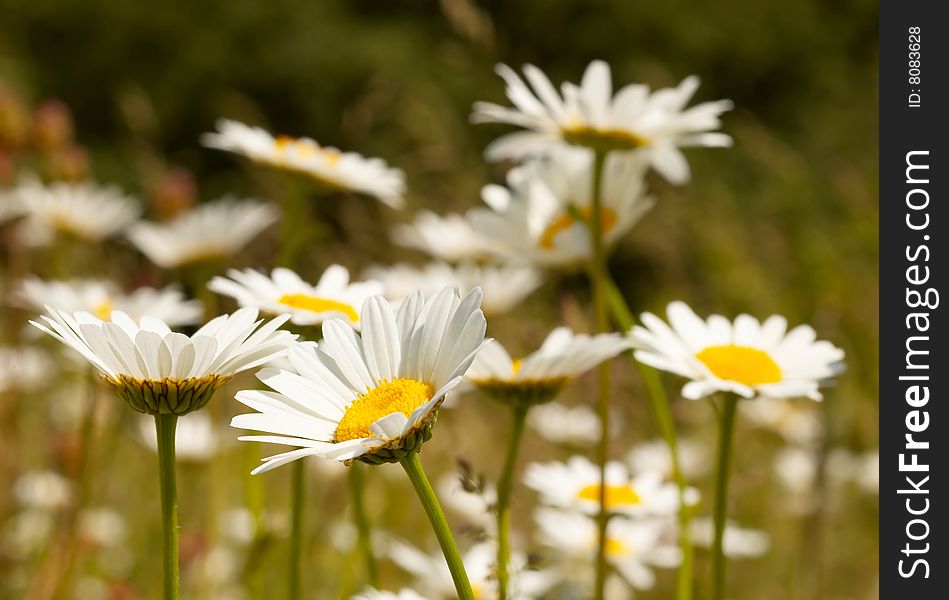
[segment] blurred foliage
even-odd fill
[[[390,160],[409,174],[409,205],[443,212],[475,206],[481,185],[503,173],[482,161],[481,150],[503,128],[468,125],[469,106],[477,99],[501,100],[503,88],[492,69],[495,62],[538,64],[556,81],[577,80],[589,60],[602,57],[612,64],[615,84],[641,80],[656,87],[674,84],[692,72],[703,77],[698,99],[732,98],[738,108],[725,116],[725,130],[736,138],[735,149],[689,151],[694,181],[681,189],[653,180],[660,202],[618,250],[611,267],[636,310],[659,310],[672,298],[686,299],[701,312],[786,314],[792,323],[807,322],[847,351],[848,371],[827,401],[832,443],[860,451],[876,448],[877,412],[877,4],[870,0],[819,1],[727,0],[716,3],[548,0],[502,1],[240,0],[175,3],[146,0],[0,0],[0,77],[36,100],[59,98],[72,108],[78,140],[89,150],[97,177],[146,194],[169,172],[191,172],[204,199],[228,192],[279,195],[279,185],[264,173],[250,179],[230,155],[201,149],[196,139],[223,115]],[[813,524],[764,506],[763,496],[780,508],[780,491],[769,485],[769,463],[754,460],[777,445],[740,427],[733,514],[742,523],[770,530],[776,543],[767,558],[734,567],[733,598],[810,598],[797,583],[811,553],[817,556],[824,574],[821,598],[873,598],[876,566],[876,505],[861,497],[848,498],[847,509],[824,514],[823,536],[813,537]],[[325,247],[311,257],[313,272],[335,260],[357,270],[373,262],[418,259],[411,251],[393,249],[385,234],[391,223],[411,219],[357,199],[321,210],[335,225]],[[582,278],[553,279],[530,303],[537,318],[520,322],[528,309],[490,324],[492,336],[529,349],[557,319],[583,329],[586,294]],[[455,454],[467,455],[480,470],[492,476],[501,460],[493,440],[506,415],[468,403],[460,420],[446,419],[425,458],[450,470]],[[631,441],[655,435],[646,404],[637,400],[619,406]],[[714,439],[707,407],[681,403],[676,407],[684,429]],[[626,363],[616,364],[625,397],[642,397]],[[408,496],[392,506],[374,500],[379,519],[395,510],[418,511]],[[528,458],[552,456],[548,446],[528,440]],[[266,483],[280,503],[284,475],[273,475]],[[577,385],[568,399],[582,402],[585,390]],[[522,509],[521,529],[528,529],[528,513]]]

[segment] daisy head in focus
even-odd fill
[[[249,199],[240,200],[230,197],[225,197],[218,200],[201,204],[191,210],[163,223],[138,222],[129,230],[128,235],[131,242],[155,264],[164,268],[173,268],[200,262],[222,260],[229,258],[243,248],[246,244],[278,219],[280,213],[274,205]]]
[[[124,231],[139,217],[142,211],[140,202],[113,186],[101,186],[91,183],[70,183],[58,182],[45,185],[34,179],[29,179],[20,183],[9,195],[25,218],[19,225],[21,237],[28,246],[46,246],[52,243],[58,234],[65,234],[87,242],[101,242]]]
[[[317,325],[330,318],[342,318],[355,327],[359,327],[359,309],[368,297],[382,293],[382,284],[376,281],[350,282],[349,270],[339,265],[332,265],[324,271],[316,285],[309,284],[293,271],[285,268],[275,268],[270,275],[251,269],[227,271],[228,277],[214,277],[208,285],[212,291],[235,298],[241,307],[256,307],[267,314],[278,314],[289,313],[292,324],[303,326]]]
[[[524,477],[524,484],[539,493],[542,504],[595,516],[600,510],[600,467],[582,456],[573,456],[566,462],[533,463],[527,466]],[[654,471],[647,471],[632,477],[626,465],[616,460],[606,464],[605,486],[606,490],[606,508],[609,513],[637,517],[674,515],[679,507],[679,495],[675,484],[664,482],[661,474]],[[694,496],[695,490],[688,495]]]
[[[734,106],[727,99],[686,107],[700,85],[697,76],[688,77],[676,87],[652,91],[644,84],[628,84],[613,93],[611,70],[607,63],[596,59],[588,65],[579,86],[565,81],[560,94],[541,70],[531,64],[523,67],[526,82],[510,67],[500,64],[496,70],[506,83],[506,94],[514,107],[506,107],[487,102],[475,103],[472,122],[509,124],[525,129],[500,137],[485,150],[488,160],[502,160],[546,153],[551,147],[564,144],[587,147],[603,152],[636,152],[642,154],[661,175],[673,183],[685,183],[689,178],[689,166],[679,148],[692,146],[727,147],[733,142],[728,135],[717,131],[721,126],[720,115]]]
[[[355,152],[343,152],[335,148],[322,146],[312,139],[283,136],[275,137],[262,128],[249,126],[233,120],[222,119],[217,122],[217,132],[202,135],[201,140],[203,146],[236,153],[256,162],[303,174],[331,188],[353,191],[374,197],[393,208],[402,208],[405,189],[405,177],[403,171],[388,166],[382,159],[365,157]]]
[[[237,400],[258,412],[235,416],[231,423],[235,427],[268,433],[239,439],[286,445],[297,449],[267,458],[253,473],[260,473],[310,455],[345,462],[357,460],[374,464],[399,461],[410,452],[417,452],[431,435],[438,411],[447,393],[458,385],[484,341],[486,323],[480,307],[481,293],[477,289],[461,299],[455,289],[445,289],[426,300],[418,292],[402,302],[397,315],[381,295],[367,299],[360,312],[361,333],[341,318],[323,322],[323,340],[316,349],[312,345],[294,344],[287,357],[294,370],[262,369],[257,377],[273,391],[247,390],[237,393]]]
[[[634,356],[641,362],[656,368],[674,373],[690,380],[682,389],[683,397],[697,399],[718,392],[730,392],[744,398],[782,398],[807,397],[817,401],[823,399],[818,387],[843,371],[844,352],[827,341],[817,341],[814,329],[807,325],[800,325],[788,331],[786,318],[774,315],[762,322],[748,315],[739,315],[733,322],[718,314],[702,320],[684,302],[672,302],[667,309],[668,323],[650,313],[643,313],[641,323],[631,330],[630,337],[637,350]]]
[[[497,245],[501,254],[513,260],[522,260],[548,267],[575,266],[588,261],[593,254],[588,224],[593,217],[592,190],[593,154],[587,149],[562,148],[510,170],[507,175],[507,186],[489,184],[483,188],[482,197],[488,208],[474,208],[467,214],[474,228]],[[602,196],[599,219],[606,245],[613,245],[637,223],[654,204],[654,198],[646,195],[645,172],[646,163],[638,156],[616,154],[609,156],[604,166]]]
[[[433,294],[446,287],[455,287],[465,293],[479,287],[483,291],[482,308],[485,314],[489,316],[507,313],[537,289],[542,283],[541,273],[527,265],[510,263],[494,265],[480,264],[467,261],[455,266],[442,262],[434,262],[418,267],[402,263],[390,267],[376,266],[367,270],[366,275],[381,282],[387,298],[395,303],[399,303],[419,289],[426,295]]]
[[[638,520],[624,519],[611,519],[608,523],[606,545],[606,561],[628,585],[639,590],[647,590],[654,587],[656,579],[654,568],[675,568],[681,562],[681,552],[674,539],[667,535],[667,527],[663,520],[649,519]],[[582,514],[549,508],[541,508],[534,512],[541,543],[549,548],[558,565],[550,570],[567,580],[591,575],[593,568],[590,558],[594,556],[599,537],[596,521]]]
[[[279,328],[289,316],[282,316],[266,322],[257,319],[257,310],[248,308],[214,318],[190,336],[172,331],[166,323],[153,317],[144,317],[138,322],[122,312],[113,310],[110,321],[104,321],[87,312],[71,313],[47,307],[47,314],[31,324],[78,352],[100,371],[101,375],[134,410],[151,415],[172,414],[180,416],[201,408],[210,400],[216,390],[236,373],[256,367],[283,356],[296,336]]]
[[[124,292],[113,281],[92,279],[84,280],[43,280],[36,278],[28,278],[22,282],[18,295],[18,300],[31,309],[42,311],[50,305],[68,313],[84,311],[92,314],[104,321],[109,321],[113,311],[118,310],[135,320],[148,316],[160,320],[170,326],[192,325],[200,321],[204,312],[200,301],[187,299],[181,290],[173,286],[157,289],[149,287],[140,287],[129,293]]]
[[[526,407],[550,401],[569,383],[590,369],[630,348],[630,342],[619,334],[607,333],[594,335],[576,334],[566,327],[558,327],[550,333],[539,349],[523,358],[514,359],[498,341],[490,340],[477,356],[467,375],[468,381],[489,397],[516,407]]]

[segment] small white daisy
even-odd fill
[[[511,264],[497,265],[483,265],[467,262],[454,266],[441,262],[433,262],[422,267],[400,264],[389,267],[375,266],[366,271],[367,277],[378,280],[382,283],[387,298],[398,304],[415,291],[420,290],[427,295],[447,287],[457,287],[463,294],[477,287],[483,290],[482,308],[487,316],[506,313],[522,301],[541,285],[542,279],[538,271],[528,266]]]
[[[323,322],[323,340],[317,349],[296,343],[287,355],[296,372],[264,368],[257,377],[274,391],[243,390],[236,395],[238,401],[260,412],[235,416],[232,426],[276,435],[248,436],[239,439],[297,446],[296,450],[269,457],[254,473],[266,471],[308,455],[344,461],[359,459],[372,463],[393,462],[418,449],[429,436],[439,408],[447,393],[458,385],[483,343],[486,324],[480,305],[481,291],[476,289],[461,300],[456,290],[446,289],[425,301],[419,292],[404,301],[396,315],[386,300],[379,295],[367,299],[360,312],[361,335],[341,318]]]
[[[19,300],[34,310],[42,311],[47,305],[69,313],[84,311],[93,314],[102,320],[109,320],[114,309],[123,312],[134,320],[139,320],[146,316],[156,318],[171,326],[189,325],[199,322],[204,314],[200,301],[186,299],[181,290],[173,286],[157,289],[149,287],[140,287],[126,294],[112,281],[95,279],[81,280],[43,280],[36,278],[28,278],[22,282],[19,292]]]
[[[590,259],[592,252],[588,221],[593,213],[591,197],[592,153],[584,149],[561,149],[545,157],[530,161],[509,171],[507,175],[507,187],[491,184],[482,189],[482,198],[489,208],[474,208],[468,214],[472,226],[485,237],[492,240],[509,259],[526,261],[548,267],[577,265]],[[646,164],[639,157],[616,154],[609,157],[604,168],[600,220],[605,243],[613,245],[633,227],[654,204],[654,198],[647,196],[644,178]]]
[[[362,193],[376,198],[393,208],[402,208],[405,189],[405,176],[401,170],[389,167],[383,159],[365,157],[355,152],[343,152],[335,148],[321,146],[310,138],[275,137],[260,127],[252,127],[233,120],[222,119],[217,122],[217,132],[205,134],[201,137],[202,144],[208,147],[237,153],[257,162],[301,173],[332,187]]]
[[[425,210],[418,213],[412,224],[401,224],[393,227],[392,238],[395,243],[405,247],[417,249],[436,259],[452,262],[488,260],[497,256],[499,251],[498,244],[475,230],[465,216],[458,214],[452,214],[442,217],[431,211]]]
[[[608,524],[606,544],[606,560],[632,587],[642,590],[651,589],[655,584],[654,567],[675,568],[681,560],[681,552],[665,534],[665,524],[660,520],[645,520],[611,519]],[[590,562],[598,545],[598,530],[595,520],[585,515],[547,508],[541,508],[534,512],[541,543],[548,547],[562,559],[563,569],[551,569],[567,577]]]
[[[539,493],[541,502],[547,505],[577,511],[592,516],[599,514],[600,476],[600,467],[582,456],[572,456],[566,462],[532,463],[527,466],[524,477],[525,485]],[[662,475],[656,472],[644,472],[632,477],[625,464],[612,460],[606,466],[606,510],[611,513],[637,517],[674,515],[679,508],[677,487],[671,483],[664,483]]]
[[[475,103],[472,120],[477,123],[506,123],[527,129],[500,137],[485,150],[488,160],[498,160],[548,152],[552,146],[564,143],[595,148],[606,151],[640,151],[664,177],[677,184],[689,179],[689,166],[679,148],[688,146],[727,147],[733,142],[728,135],[715,131],[721,126],[720,115],[733,107],[729,100],[702,103],[686,109],[699,84],[698,77],[687,77],[678,87],[651,91],[647,85],[635,84],[625,86],[614,93],[608,63],[597,60],[589,64],[579,85],[563,83],[561,96],[541,70],[531,65],[524,66],[524,73],[531,88],[507,65],[498,65],[497,71],[507,84],[506,94],[515,107],[509,108],[486,102]]]
[[[551,332],[538,350],[521,359],[513,359],[500,343],[493,341],[488,342],[476,358],[466,379],[487,395],[504,402],[528,405],[537,404],[549,401],[567,384],[590,369],[630,348],[630,342],[618,334],[609,333],[593,335],[576,334],[566,327],[558,327]]]
[[[843,351],[827,341],[816,341],[816,334],[810,326],[801,325],[787,332],[787,319],[774,314],[762,323],[748,315],[740,315],[732,322],[717,314],[703,321],[683,302],[673,302],[667,307],[668,325],[652,313],[644,313],[641,318],[642,325],[632,328],[631,338],[638,349],[635,356],[640,362],[690,379],[681,392],[688,399],[697,399],[719,391],[730,392],[746,398],[764,397],[773,398],[807,397],[816,400],[822,399],[818,386],[842,371]]]
[[[586,405],[566,406],[557,402],[551,402],[533,407],[528,416],[528,424],[540,435],[552,443],[580,446],[590,445],[599,440],[602,429],[600,418],[593,409]]]
[[[43,323],[30,323],[76,351],[100,371],[103,377],[134,410],[152,415],[167,414],[183,415],[201,408],[209,401],[215,390],[237,373],[266,363],[285,354],[289,344],[297,336],[278,329],[289,317],[278,317],[266,323],[257,319],[257,310],[247,308],[213,319],[190,336],[172,331],[166,323],[151,317],[144,317],[138,323],[123,312],[114,311],[108,323],[87,312],[70,313],[47,307],[48,316],[41,316]]]
[[[770,549],[770,536],[764,531],[740,527],[734,521],[726,521],[723,543],[723,550],[726,556],[732,559],[739,559],[756,558],[765,554]],[[704,548],[711,548],[714,535],[714,524],[711,518],[697,518],[690,523],[690,533],[692,541],[696,546]]]
[[[427,598],[408,588],[403,588],[397,593],[385,591],[376,590],[371,588],[351,597],[351,600],[428,600]]]
[[[33,178],[22,182],[10,193],[26,218],[19,224],[22,240],[29,246],[48,246],[58,234],[64,233],[89,242],[101,242],[123,231],[140,216],[142,210],[140,202],[113,186],[104,187],[89,183],[74,184],[61,182],[44,185]]]
[[[330,318],[342,318],[358,328],[359,320],[358,310],[368,297],[382,293],[382,284],[376,281],[356,282],[351,284],[348,270],[340,265],[333,265],[326,269],[315,286],[306,282],[293,271],[285,268],[275,268],[270,276],[252,269],[228,271],[229,278],[214,277],[208,286],[212,291],[235,298],[240,306],[255,306],[265,313],[276,314],[290,313],[293,324],[304,326],[317,325]]]
[[[239,200],[229,197],[225,197],[216,201],[202,204],[166,223],[139,222],[130,229],[128,237],[153,263],[164,268],[172,268],[196,262],[226,259],[242,249],[246,244],[278,219],[279,212],[274,205],[247,199]]]

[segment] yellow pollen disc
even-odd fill
[[[350,321],[356,322],[360,319],[357,310],[352,306],[335,300],[311,296],[304,294],[290,294],[281,296],[278,300],[279,303],[292,308],[310,311],[315,313],[336,312],[344,314]]]
[[[747,386],[755,386],[780,382],[782,375],[781,369],[771,356],[764,351],[750,347],[734,345],[710,346],[696,354],[696,358],[700,361],[717,377],[723,380],[737,382]]]
[[[95,307],[93,311],[98,318],[103,321],[110,321],[113,305],[110,299],[104,299],[97,305]]]
[[[392,381],[385,381],[358,398],[348,407],[336,430],[334,438],[337,443],[349,440],[371,437],[369,427],[381,418],[393,413],[400,412],[407,417],[417,408],[430,400],[435,392],[432,386],[426,383],[406,378],[399,378]]]
[[[628,485],[623,486],[606,486],[606,510],[611,511],[621,507],[638,505],[641,501],[640,496]],[[600,485],[587,485],[576,494],[579,499],[590,501],[599,502],[600,494]]]
[[[512,361],[512,374],[517,375],[520,371],[524,360],[519,358]]]
[[[573,215],[565,214],[554,219],[542,233],[539,239],[539,245],[548,251],[554,247],[556,238],[559,234],[567,230],[575,224],[576,220]],[[600,217],[602,231],[605,233],[609,232],[615,225],[617,220],[616,212],[603,206]],[[584,219],[589,220],[592,216],[592,208],[589,206],[584,206],[578,209]]]

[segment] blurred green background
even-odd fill
[[[381,157],[408,173],[410,208],[400,214],[360,199],[318,209],[333,226],[326,242],[309,259],[311,272],[337,261],[357,271],[372,263],[421,259],[413,252],[391,247],[386,232],[393,223],[409,221],[417,208],[459,212],[477,204],[481,185],[500,179],[504,171],[481,160],[483,146],[506,128],[468,125],[472,101],[503,99],[501,80],[492,71],[495,62],[538,64],[554,81],[577,80],[591,58],[605,58],[612,66],[615,85],[638,80],[656,87],[672,85],[693,72],[703,78],[697,101],[732,98],[737,109],[725,115],[724,130],[736,138],[733,150],[689,150],[693,181],[680,189],[652,179],[659,203],[617,250],[611,267],[634,309],[659,311],[671,299],[684,298],[700,312],[785,314],[792,323],[806,322],[847,351],[848,372],[827,398],[828,445],[863,452],[877,447],[877,5],[870,0],[823,1],[725,0],[713,3],[610,0],[478,1],[279,0],[176,3],[114,0],[0,1],[0,79],[33,102],[59,97],[73,110],[79,142],[89,150],[94,176],[146,196],[172,168],[193,173],[202,199],[232,191],[266,196],[275,189],[263,174],[250,178],[233,157],[200,148],[196,140],[222,115],[252,122],[279,133],[311,136],[322,143]],[[771,480],[769,458],[781,444],[740,426],[732,513],[742,524],[770,531],[773,549],[763,558],[733,567],[732,599],[876,598],[876,499],[853,491],[815,516],[801,517],[783,511],[781,492]],[[584,328],[585,283],[581,277],[552,278],[523,309],[488,326],[492,335],[520,349],[530,348],[559,320]],[[468,457],[478,470],[493,476],[501,461],[493,431],[506,426],[506,414],[478,400],[462,405],[460,422],[480,421],[467,432],[447,418],[432,443],[425,461],[448,471],[456,454]],[[616,361],[625,396],[618,402],[626,433],[616,452],[656,434],[629,363]],[[715,437],[706,406],[677,403],[681,426],[711,444]],[[130,588],[147,598],[152,567],[137,562]],[[284,473],[267,479],[268,501],[283,505]],[[396,503],[412,517],[389,516],[397,529],[416,517],[414,499],[406,495]],[[527,459],[554,458],[548,446],[528,439]],[[671,578],[643,598],[665,598]],[[528,502],[523,501],[521,530],[529,531]],[[580,385],[565,400],[586,401]],[[262,559],[279,562],[279,548]],[[316,538],[313,561],[324,552]],[[317,570],[309,585],[320,588]],[[247,257],[246,265],[269,266]],[[343,515],[340,498],[332,514]],[[381,499],[377,511],[391,512]]]

